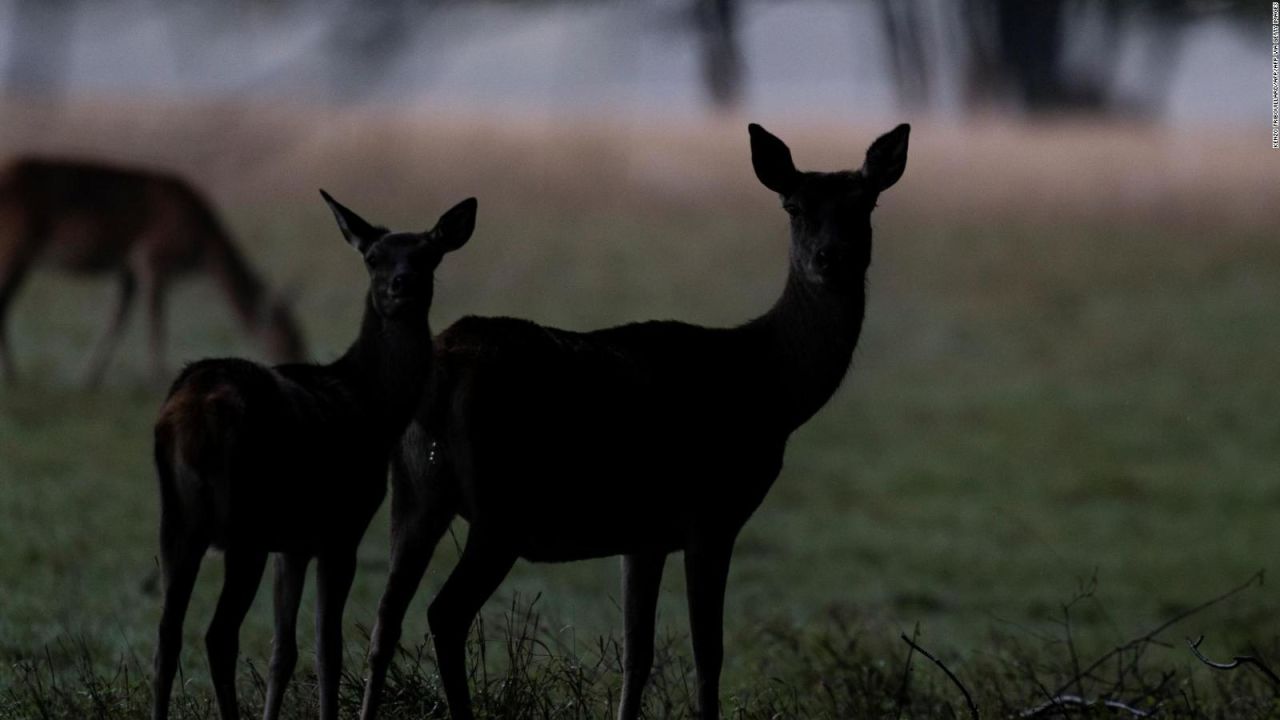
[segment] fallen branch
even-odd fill
[[[1204,664],[1212,668],[1220,670],[1232,670],[1244,665],[1252,665],[1265,675],[1275,686],[1280,687],[1280,677],[1263,661],[1253,656],[1234,656],[1230,662],[1222,663],[1213,661],[1202,654],[1199,648],[1204,639],[1203,634],[1193,642],[1189,637],[1186,641],[1192,653]]]
[[[919,653],[937,665],[963,694],[971,717],[975,720],[979,720],[980,716],[979,712],[968,689],[948,667],[909,637],[904,632],[899,636],[915,651]]]
[[[1150,717],[1152,713],[1115,700],[1089,700],[1077,695],[1060,695],[1051,698],[1041,704],[1020,712],[1018,716],[1022,718],[1029,718],[1036,717],[1049,710],[1061,709],[1065,706],[1073,706],[1086,709],[1091,707],[1100,706],[1114,710],[1118,710],[1130,713],[1133,717]]]

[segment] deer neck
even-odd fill
[[[367,417],[376,418],[382,428],[398,436],[412,416],[430,374],[433,349],[430,327],[426,316],[400,319],[383,318],[375,311],[371,296],[367,296],[359,337],[337,363],[349,374],[351,386],[358,389],[357,400],[365,405]]]
[[[761,357],[769,358],[771,387],[787,430],[792,432],[815,414],[837,390],[848,369],[862,328],[866,298],[864,283],[860,280],[847,289],[839,292],[808,282],[799,269],[791,268],[782,296],[767,313],[752,324],[766,347]]]

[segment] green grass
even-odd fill
[[[1062,660],[1062,606],[1093,577],[1097,592],[1073,607],[1071,636],[1081,654],[1096,654],[1274,564],[1280,541],[1280,321],[1280,257],[1273,237],[1249,226],[1216,229],[1211,238],[1179,227],[1079,223],[1068,227],[919,223],[887,196],[879,214],[868,321],[850,377],[826,409],[791,439],[785,471],[740,540],[729,582],[725,693],[750,717],[795,713],[869,714],[871,705],[777,705],[787,692],[811,693],[818,677],[856,677],[880,711],[893,717],[905,648],[896,638],[919,624],[921,641],[974,683],[988,707],[1035,697],[1002,689],[1019,651],[1042,663]],[[75,387],[86,350],[105,317],[110,285],[36,274],[16,302],[11,332],[25,381],[0,391],[0,680],[0,714],[40,714],[22,688],[41,672],[81,693],[100,675],[115,692],[131,686],[111,673],[122,663],[144,679],[160,602],[154,590],[157,509],[149,434],[162,391],[147,381],[142,323],[134,321],[106,387],[90,394]],[[662,316],[713,324],[737,323],[767,308],[781,283],[786,253],[782,221],[768,200],[744,207],[540,211],[498,198],[483,205],[476,240],[441,267],[434,319],[438,329],[465,313],[516,314],[575,329]],[[318,201],[306,206],[232,208],[232,225],[257,229],[249,254],[277,283],[301,279],[299,312],[317,358],[334,358],[354,333],[364,278]],[[543,639],[563,658],[595,655],[601,636],[620,630],[616,560],[551,566],[518,565],[485,612],[498,629],[513,597],[539,597]],[[1280,637],[1280,608],[1267,585],[1186,620],[1147,655],[1151,662],[1192,666],[1180,637],[1205,633],[1219,657]],[[223,354],[256,354],[209,283],[180,285],[171,305],[171,361]],[[365,539],[347,617],[350,667],[357,676],[387,566],[385,507]],[[200,639],[215,601],[222,568],[209,556],[189,614],[184,662],[195,715],[210,702]],[[680,564],[669,564],[660,607],[661,631],[671,639],[662,696],[680,704],[688,669]],[[411,612],[405,638],[411,647],[425,634],[425,605],[451,568],[457,546],[447,535]],[[269,652],[270,602],[264,587],[242,631],[242,655],[261,670]],[[921,696],[910,716],[964,707],[934,667],[917,664]],[[543,670],[586,683],[599,711],[618,682],[607,662],[594,672]],[[423,225],[444,207],[370,210],[391,224]],[[424,691],[406,696],[430,706],[430,662],[402,681]],[[822,652],[833,640],[855,642],[847,654]],[[311,627],[310,594],[300,627]]]

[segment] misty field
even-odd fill
[[[727,597],[725,698],[731,717],[964,714],[960,691],[918,653],[905,690],[906,632],[946,663],[993,715],[1041,705],[1059,677],[1274,565],[1280,545],[1280,259],[1274,226],[1280,171],[1254,135],[1158,131],[1126,126],[934,127],[915,121],[906,177],[879,200],[866,325],[851,373],[831,403],[791,440],[783,475],[738,542]],[[154,108],[148,113],[107,106],[60,117],[48,132],[33,114],[12,117],[0,151],[77,152],[177,168],[208,189],[247,254],[273,285],[293,292],[314,358],[333,359],[355,334],[364,274],[315,192],[324,186],[370,218],[398,228],[425,227],[458,198],[478,195],[480,220],[473,241],[441,266],[432,317],[437,330],[465,314],[516,315],[575,330],[656,317],[732,325],[765,311],[781,288],[786,262],[785,214],[751,174],[744,119],[693,125],[644,121],[483,123],[425,113],[410,121],[344,113],[302,121],[268,109]],[[156,581],[157,503],[150,430],[163,390],[147,377],[143,322],[136,316],[102,390],[82,392],[77,376],[108,311],[113,283],[36,273],[16,300],[10,331],[23,382],[0,390],[0,717],[130,716],[146,703],[145,681],[160,602]],[[604,717],[620,683],[611,638],[621,637],[617,560],[550,566],[520,563],[485,610],[485,662],[475,669],[490,716]],[[1255,717],[1277,708],[1265,680],[1248,669],[1216,674],[1193,659],[1182,638],[1207,635],[1203,648],[1215,660],[1252,652],[1280,666],[1280,603],[1269,581],[1190,616],[1142,647],[1142,678],[1122,687],[1087,677],[1067,689],[1095,698],[1109,692],[1133,706],[1191,715]],[[210,355],[260,355],[209,281],[179,285],[170,308],[170,364]],[[458,544],[447,535],[412,607],[392,710],[443,717],[424,640],[426,603],[451,569]],[[658,619],[665,649],[649,716],[687,713],[691,674],[679,560],[668,563]],[[368,532],[346,618],[352,701],[387,568],[386,507]],[[803,169],[853,167],[880,128],[815,127],[753,117],[788,141]],[[219,557],[207,558],[187,621],[182,706],[188,716],[212,716],[202,640],[221,578]],[[266,581],[242,632],[243,702],[256,716],[270,643],[270,595]],[[293,714],[312,713],[314,689],[303,661],[287,704]],[[311,650],[311,586],[300,621],[303,655]],[[545,688],[557,706],[519,699]]]

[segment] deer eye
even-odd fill
[[[800,214],[800,210],[799,206],[793,203],[788,203],[783,206],[783,209],[792,217],[796,217]]]

